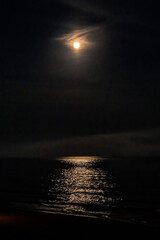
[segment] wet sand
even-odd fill
[[[51,239],[62,239],[66,238],[71,239],[78,239],[76,238],[85,239],[105,239],[109,238],[114,239],[120,238],[125,239],[141,239],[139,238],[159,239],[160,235],[159,232],[159,228],[155,227],[123,222],[124,221],[118,221],[106,219],[101,219],[86,217],[65,215],[61,214],[55,214],[41,213],[18,211],[0,211],[0,239],[12,239],[13,237],[16,239]]]

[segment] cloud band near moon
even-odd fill
[[[76,30],[72,30],[68,33],[66,33],[59,37],[55,38],[55,40],[60,41],[68,47],[71,48],[73,48],[73,45],[75,41],[76,41],[80,42],[81,48],[81,49],[85,49],[94,46],[94,44],[96,44],[94,37],[94,35],[99,34],[99,31],[103,28],[100,26],[87,26],[87,27],[75,29]]]

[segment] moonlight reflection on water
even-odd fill
[[[90,215],[99,215],[107,217],[109,215],[111,207],[115,205],[119,198],[116,195],[116,184],[113,177],[107,171],[95,165],[98,161],[102,161],[102,158],[88,156],[90,157],[67,157],[59,159],[64,165],[64,167],[58,171],[56,176],[53,174],[50,175],[50,184],[48,192],[49,201],[44,205],[48,208],[50,208],[55,211],[59,211],[67,213],[81,214]]]

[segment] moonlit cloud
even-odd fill
[[[81,46],[82,49],[89,48],[87,47],[91,47],[96,43],[93,36],[99,32],[101,28],[100,26],[94,26],[90,27],[87,27],[79,29],[73,30],[72,32],[68,33],[65,34],[57,38],[56,39],[56,40],[64,42],[64,44],[70,48],[74,47],[73,46],[73,43],[76,41],[80,42]]]

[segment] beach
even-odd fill
[[[143,238],[144,240],[147,236],[150,239],[159,239],[160,235],[159,232],[159,228],[154,226],[149,226],[141,224],[129,223],[120,220],[102,219],[87,217],[77,216],[62,214],[56,214],[42,213],[22,211],[0,211],[0,239],[12,239],[10,238],[18,239],[51,239],[49,238],[58,239],[62,239],[66,238],[71,239],[91,239],[93,238],[98,239],[107,238],[115,239],[119,238],[128,239],[138,239]]]

